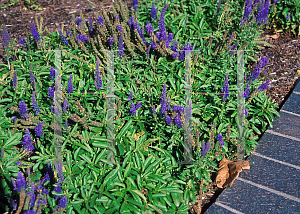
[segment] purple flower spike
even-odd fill
[[[218,134],[220,135],[217,135],[217,139],[219,142],[219,143],[221,146],[222,148],[224,145],[224,143],[222,134]]]
[[[165,119],[167,124],[167,125],[171,125],[172,121],[172,120],[169,115],[166,115]]]
[[[31,25],[31,29],[32,35],[36,42],[37,44],[39,42],[40,38],[40,36],[35,26],[34,22],[32,22]]]
[[[16,186],[14,190],[18,191],[16,192],[21,192],[22,190],[26,191],[26,183],[24,175],[23,176],[22,172],[18,172],[18,176],[16,182]]]
[[[24,100],[22,100],[19,105],[19,113],[21,114],[22,118],[27,118],[28,117],[27,113],[28,115],[26,105]]]
[[[55,69],[52,67],[50,67],[50,75],[52,79],[55,79]]]
[[[157,13],[155,8],[155,4],[153,1],[151,8],[151,16],[155,21],[157,18]]]
[[[26,149],[29,151],[27,152],[31,152],[34,148],[34,147],[31,143],[31,135],[29,130],[27,129],[26,128],[25,135],[22,141],[24,151]]]
[[[135,10],[139,9],[138,8],[138,0],[132,0],[134,9]]]
[[[45,121],[40,122],[35,128],[35,132],[38,137],[42,136],[43,135],[42,126],[44,122]]]
[[[11,40],[9,35],[4,25],[3,25],[2,40],[3,44],[3,48],[6,49],[8,48],[8,44],[9,44]]]
[[[37,116],[40,112],[40,110],[36,101],[35,94],[35,92],[33,92],[32,97],[32,104],[34,109],[32,110],[35,111],[35,112]]]
[[[73,91],[73,84],[72,79],[72,75],[71,73],[68,84],[68,88],[67,92],[70,93],[74,92]]]
[[[131,109],[130,109],[132,117],[134,115],[135,115],[136,112],[135,105],[133,102],[131,105]]]
[[[64,208],[66,208],[67,203],[67,199],[66,196],[64,196],[60,199],[59,203],[59,207]]]
[[[223,95],[223,102],[225,100],[226,102],[229,95],[229,91],[228,80],[228,75],[226,75],[224,85],[222,91],[222,92],[226,94]]]
[[[13,80],[13,87],[16,88],[17,86],[17,73],[15,70]]]

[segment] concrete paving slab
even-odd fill
[[[300,198],[300,169],[296,169],[292,167],[286,166],[276,162],[260,157],[252,155],[246,160],[249,160],[250,170],[245,170],[239,177],[270,188],[287,194],[295,197]]]
[[[280,117],[275,117],[275,118],[272,124],[274,128],[270,128],[269,126],[269,130],[293,137],[300,139],[300,117],[284,112],[279,111]]]
[[[256,152],[265,156],[289,163],[295,165],[300,166],[300,142],[290,139],[272,134],[265,132],[261,139],[260,140],[255,151]]]
[[[231,188],[226,188],[222,193],[217,199],[216,201],[242,213],[249,214],[280,214],[287,213],[300,214],[300,203],[283,197],[271,192],[257,187],[239,180],[235,180]],[[204,213],[209,214],[220,213],[225,209],[214,203],[214,206],[212,206]],[[231,212],[232,213],[237,213],[229,210],[224,212],[225,213]]]
[[[298,93],[292,93],[286,102],[281,109],[287,111],[298,114],[300,115],[300,92]]]

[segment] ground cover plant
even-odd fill
[[[86,21],[82,16],[71,19],[67,31],[63,26],[52,34],[43,29],[41,20],[31,23],[31,34],[19,41],[24,46],[22,50],[10,51],[16,41],[10,41],[9,34],[3,27],[3,44],[7,54],[7,64],[1,64],[1,139],[2,143],[1,166],[2,185],[5,196],[1,206],[4,211],[14,210],[18,213],[57,213],[65,211],[69,213],[142,213],[187,213],[190,205],[197,202],[196,194],[203,194],[211,181],[209,174],[217,168],[217,162],[223,158],[234,159],[236,152],[236,127],[237,107],[235,95],[229,93],[236,91],[236,49],[253,49],[260,42],[257,38],[261,24],[267,22],[269,4],[257,1],[251,18],[249,1],[226,2],[224,7],[204,1],[184,1],[180,3],[174,0],[142,6],[144,2],[134,1],[134,9],[128,10],[125,3],[116,1],[112,14],[103,10]],[[274,110],[275,106],[263,92],[268,85],[268,79],[262,82],[257,78],[269,71],[262,70],[269,61],[265,58],[261,58],[254,73],[245,72],[246,144],[247,156],[257,143],[253,133],[262,133],[278,113]],[[116,161],[124,164],[107,164],[106,120],[107,106],[105,91],[106,87],[108,55],[102,49],[116,49],[114,62],[115,76],[116,116],[115,121]],[[64,163],[55,161],[54,131],[54,112],[62,111],[62,118],[65,123],[62,134],[62,147]],[[54,50],[62,49],[61,63],[62,95],[63,104],[61,111],[54,104],[57,73]],[[185,107],[185,69],[192,69],[192,103]],[[184,161],[184,139],[188,139],[188,143],[193,149],[193,164],[177,164]],[[245,60],[256,60],[253,53],[245,53]],[[187,134],[183,124],[188,121],[193,125]],[[187,50],[192,52],[192,64],[186,59]],[[229,12],[240,15],[231,19]],[[211,18],[215,11],[218,19]],[[245,20],[240,27],[241,17]]]

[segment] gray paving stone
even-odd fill
[[[250,170],[246,170],[238,176],[240,177],[253,182],[267,187],[287,194],[295,197],[300,198],[300,170],[263,158],[253,155],[252,155],[246,160],[249,160]]]
[[[284,110],[289,111],[293,113],[300,114],[300,94],[292,93],[284,105],[283,104],[282,110]],[[299,85],[300,87],[300,84],[298,84]]]
[[[231,188],[226,188],[222,193],[217,199],[216,201],[232,208],[246,214],[281,214],[285,213],[294,214],[300,214],[300,203],[275,194],[262,189],[239,180],[235,180]],[[206,214],[220,213],[224,208],[218,207],[215,203],[213,207],[212,205],[205,213]],[[226,210],[224,213],[228,213]]]
[[[265,132],[261,139],[260,140],[255,151],[256,152],[271,158],[286,162],[295,165],[300,166],[300,142],[290,139],[272,134]]]
[[[300,117],[287,113],[281,111],[279,112],[280,116],[281,117],[275,117],[275,118],[272,124],[273,126],[272,130],[269,126],[269,130],[280,133],[286,135],[294,137],[300,139]]]
[[[232,212],[222,207],[217,205],[214,202],[214,205],[213,203],[205,213],[206,214],[232,214],[235,212]]]
[[[293,91],[294,92],[295,91],[296,92],[300,92],[300,80],[299,78],[296,82],[296,86]]]

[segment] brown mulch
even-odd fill
[[[62,0],[58,1],[42,1],[38,0],[36,4],[40,6],[43,10],[41,11],[35,11],[25,6],[23,1],[21,1],[16,5],[0,10],[1,17],[0,22],[0,26],[4,24],[9,33],[11,39],[17,38],[15,48],[20,48],[19,39],[19,34],[24,38],[27,32],[31,32],[30,25],[32,21],[35,21],[35,14],[40,17],[43,17],[43,27],[47,26],[50,32],[56,31],[56,29],[60,29],[63,22],[65,27],[72,18],[72,14],[79,18],[79,5],[83,13],[84,18],[95,17],[94,13],[100,10],[100,2],[103,2],[104,7],[111,12],[111,0],[107,0],[101,1],[97,0],[79,1]],[[286,33],[279,33],[279,39],[267,38],[265,41],[275,46],[272,49],[263,45],[266,50],[261,51],[258,57],[267,56],[269,60],[267,68],[272,71],[267,73],[269,79],[272,79],[270,86],[265,92],[272,98],[272,102],[277,103],[279,108],[275,110],[279,110],[287,99],[295,85],[296,80],[300,76],[299,61],[297,57],[299,51],[300,37],[292,35],[289,31]],[[207,209],[216,199],[223,189],[219,189],[212,183],[208,192],[203,196],[201,213],[204,213]],[[3,63],[3,46],[0,44],[0,63]],[[256,63],[249,63],[248,66],[252,72],[256,66]],[[265,30],[265,35],[273,35],[272,30]],[[1,5],[9,3],[9,0],[1,1]],[[128,6],[132,7],[132,1],[128,0],[127,2]],[[192,207],[190,205],[190,213],[195,213]],[[216,175],[212,174],[212,180],[214,180]],[[200,199],[198,195],[196,199]],[[273,72],[273,65],[275,67]]]

